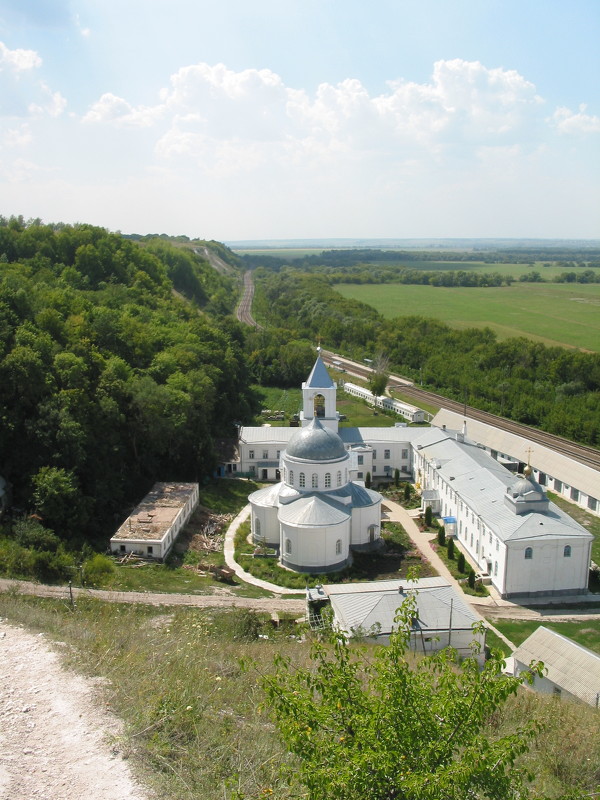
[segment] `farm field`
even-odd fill
[[[501,339],[522,336],[552,345],[565,346],[600,352],[600,284],[583,284],[519,283],[508,287],[471,288],[463,287],[439,287],[392,284],[365,285],[339,284],[335,288],[342,295],[371,305],[387,318],[402,316],[408,313],[430,316],[457,328],[489,326]]]

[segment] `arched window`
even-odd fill
[[[289,484],[293,486],[294,482],[294,474],[293,470],[290,470],[289,475]]]
[[[299,484],[300,488],[305,488],[305,475],[304,473],[300,473],[299,478]]]
[[[564,548],[563,555],[565,557],[571,557],[571,547],[570,545],[566,545]]]
[[[342,542],[339,538],[336,542],[336,555],[340,555],[342,551]]]
[[[255,518],[255,538],[259,538],[261,534],[261,526],[259,518]]]
[[[498,562],[496,561],[494,565],[494,576],[497,576],[498,572]]]
[[[325,417],[325,399],[323,395],[317,394],[314,399],[314,416],[321,418]]]
[[[533,553],[533,551],[531,547],[526,547],[524,555],[525,559],[532,559]]]
[[[291,539],[287,538],[285,541],[285,551],[288,556],[292,553],[292,544]]]
[[[314,488],[318,488],[318,477],[317,473],[313,473],[312,476],[311,487]]]
[[[338,471],[337,474],[337,486],[340,487],[342,483],[342,475],[341,471]]]
[[[326,489],[331,488],[331,474],[326,472],[324,480],[324,484]]]
[[[283,478],[284,482],[287,482],[287,468],[284,467],[283,470]]]

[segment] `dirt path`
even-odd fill
[[[126,762],[119,753],[120,722],[103,708],[97,696],[94,682],[68,672],[61,667],[58,655],[50,649],[43,635],[34,635],[0,620],[0,800],[149,800],[150,796],[137,785]]]

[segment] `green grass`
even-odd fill
[[[395,318],[401,314],[414,313],[430,316],[457,328],[490,326],[501,339],[522,336],[552,345],[570,346],[600,352],[600,284],[575,285],[571,284],[540,284],[518,283],[508,287],[480,288],[450,288],[394,284],[372,285],[339,285],[335,287],[344,297],[356,299],[371,305],[388,318]]]
[[[575,504],[567,500],[560,495],[547,491],[548,497],[557,505],[590,532],[594,536],[594,540],[592,544],[592,559],[596,564],[600,564],[600,517],[593,515]]]
[[[492,619],[492,624],[511,641],[519,646],[541,625],[575,641],[600,655],[600,620],[596,619],[573,622],[554,622],[546,619],[536,620],[524,620]]]
[[[392,579],[405,579],[410,568],[417,568],[421,577],[433,576],[438,574],[429,563],[412,546],[410,539],[402,527],[396,523],[386,523],[383,535],[386,549],[373,553],[353,553],[353,564],[340,572],[315,575],[294,573],[280,566],[276,557],[252,557],[256,546],[249,542],[250,524],[248,520],[240,526],[235,538],[235,559],[243,568],[256,577],[283,586],[301,590],[308,586],[331,583],[344,583]]]
[[[273,672],[273,657],[280,656],[301,667],[308,664],[308,645],[290,636],[300,632],[289,622],[276,632],[266,616],[244,611],[206,610],[103,603],[89,599],[80,600],[73,611],[64,602],[0,593],[0,616],[67,645],[58,652],[67,666],[90,676],[101,677],[102,700],[125,722],[123,735],[115,744],[147,786],[162,800],[263,800],[269,796],[282,800],[307,796],[296,780],[295,762],[279,739],[265,704],[260,675]],[[555,701],[523,690],[490,718],[487,732],[495,736],[507,735],[533,719],[543,725],[537,744],[520,760],[534,776],[535,796],[553,800],[576,788],[591,796],[600,781],[600,729],[597,712],[582,705]],[[241,669],[240,659],[253,660],[254,668]],[[260,633],[269,638],[255,639]]]

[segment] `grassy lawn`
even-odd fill
[[[583,620],[579,622],[555,622],[547,620],[523,620],[493,619],[491,623],[510,640],[518,646],[541,625],[575,641],[600,655],[600,620]]]
[[[275,553],[269,557],[254,557],[255,545],[249,542],[250,524],[248,520],[239,527],[235,540],[235,559],[243,568],[256,577],[283,586],[300,590],[320,584],[393,579],[405,579],[410,568],[417,568],[421,577],[433,576],[437,574],[430,564],[422,559],[419,553],[413,549],[410,539],[402,527],[396,523],[386,523],[383,535],[385,548],[375,553],[353,553],[353,565],[339,572],[318,575],[298,574],[279,566]]]
[[[58,653],[67,667],[100,679],[95,690],[103,702],[124,721],[124,731],[115,744],[147,786],[162,800],[220,800],[274,798],[285,800],[307,796],[304,788],[298,785],[296,764],[272,725],[260,677],[272,673],[274,657],[286,658],[294,666],[308,666],[309,645],[297,638],[304,630],[287,621],[277,630],[266,616],[243,610],[209,610],[110,604],[87,599],[79,601],[74,609],[59,601],[0,593],[0,616],[31,631],[44,633],[62,645]],[[534,719],[543,724],[536,744],[517,761],[533,775],[533,795],[551,800],[577,789],[590,798],[599,784],[599,744],[597,711],[581,705],[554,701],[529,692],[519,692],[495,713],[485,733],[494,737],[508,735]],[[240,661],[253,665],[243,670]]]
[[[568,501],[560,495],[547,491],[548,497],[557,505],[590,532],[594,535],[594,540],[592,544],[592,559],[595,563],[600,564],[600,517],[593,515],[575,504]]]
[[[391,284],[373,285],[348,285],[340,284],[335,287],[344,297],[357,299],[373,306],[388,319],[396,317],[401,313],[424,313],[457,328],[490,326],[500,339],[522,336],[549,344],[576,347],[600,352],[600,284],[587,284],[517,283],[509,287],[486,288],[442,287]]]

